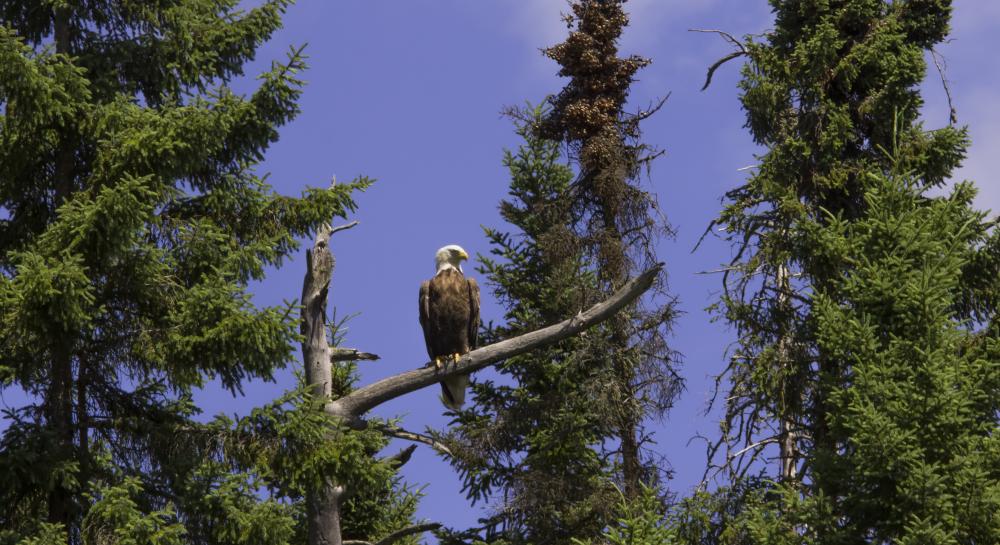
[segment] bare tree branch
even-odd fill
[[[723,57],[710,66],[707,73],[706,80],[700,91],[706,90],[710,85],[714,74],[717,69],[727,62],[741,56],[748,56],[749,52],[743,44],[729,33],[720,30],[710,29],[688,29],[692,32],[709,33],[718,34],[735,47],[737,50]]]
[[[340,361],[352,361],[365,360],[372,361],[379,360],[381,357],[376,354],[360,351],[359,349],[334,347],[330,348],[331,360],[335,362]]]
[[[609,318],[636,299],[649,289],[662,269],[663,264],[658,264],[627,283],[608,299],[563,322],[480,348],[465,355],[456,363],[446,365],[441,370],[428,363],[424,367],[392,376],[360,388],[326,405],[328,413],[348,420],[348,424],[356,423],[360,416],[377,406],[390,400],[441,381],[454,375],[470,373],[484,368],[494,363],[567,338]]]
[[[932,48],[930,49],[931,57],[940,77],[946,96],[949,109],[949,125],[955,125],[957,122],[957,112],[953,104],[949,83],[945,75],[946,67],[944,59],[942,55]]]
[[[415,534],[435,530],[441,527],[441,523],[423,523],[404,528],[390,534],[384,538],[373,544],[372,542],[360,540],[347,540],[343,541],[343,545],[389,545],[403,538]]]
[[[350,223],[334,227],[329,227],[329,234],[333,234],[342,231],[350,229],[356,226],[360,223],[358,220],[355,220]]]
[[[744,45],[730,33],[716,29],[689,29],[690,32],[707,33],[712,33],[720,35],[728,42],[745,54],[748,53]]]
[[[384,425],[374,428],[388,436],[400,439],[421,443],[427,445],[444,454],[451,456],[452,454],[450,450],[447,446],[429,436],[413,432],[408,431],[396,425]]]
[[[417,446],[418,445],[410,445],[394,455],[384,458],[382,461],[391,465],[392,467],[397,468],[401,467],[407,463],[410,459]]]

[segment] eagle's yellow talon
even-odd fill
[[[442,357],[439,356],[434,358],[433,362],[436,369],[441,370],[444,366],[444,362]]]

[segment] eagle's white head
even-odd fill
[[[444,270],[451,268],[456,269],[462,272],[461,261],[469,259],[469,256],[464,249],[457,245],[447,245],[438,250],[435,256],[436,274]]]

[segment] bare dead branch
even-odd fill
[[[376,427],[370,426],[388,436],[400,439],[421,443],[427,445],[444,454],[451,456],[452,454],[446,445],[437,441],[430,436],[408,431],[396,425],[383,425]]]
[[[949,125],[955,125],[957,122],[957,112],[953,104],[952,97],[949,84],[945,74],[946,66],[943,56],[931,47],[930,51],[931,57],[940,77],[947,99],[949,110]]]
[[[418,445],[410,445],[393,455],[385,458],[382,461],[391,465],[392,467],[397,468],[401,467],[407,463],[410,459],[417,446]]]
[[[715,72],[717,69],[727,62],[741,56],[748,56],[749,52],[743,44],[732,35],[724,31],[713,29],[689,29],[690,32],[713,33],[720,35],[728,42],[732,45],[737,48],[737,50],[723,57],[710,66],[707,72],[706,80],[700,91],[706,90],[710,85]]]
[[[737,51],[729,54],[721,58],[711,65],[708,69],[705,82],[700,90],[705,91],[710,85],[715,72],[719,68],[724,64],[729,61],[747,54],[743,52]]]
[[[435,530],[441,527],[441,523],[424,523],[407,527],[392,533],[377,542],[373,543],[368,541],[358,540],[344,540],[342,545],[390,545],[405,537],[423,532]]]
[[[725,267],[703,271],[699,271],[694,274],[705,275],[722,273],[732,271],[736,271],[741,270],[741,267],[735,266],[728,266],[730,267]]]
[[[372,361],[379,360],[381,357],[376,354],[360,351],[359,349],[334,347],[330,349],[330,354],[331,361],[354,361],[363,360]]]
[[[350,223],[334,227],[329,227],[328,230],[331,235],[338,232],[350,229],[356,226],[360,223],[358,220],[355,220]]]
[[[638,111],[634,116],[634,120],[640,122],[650,117],[661,109],[670,97],[671,93],[668,93],[664,96],[657,100],[655,104],[651,104],[647,109]]]
[[[727,460],[733,460],[740,457],[749,451],[756,450],[769,444],[778,443],[779,439],[778,437],[770,437],[749,445],[732,454],[727,454]]]
[[[435,530],[441,527],[441,524],[437,523],[425,523],[411,526],[392,533],[376,543],[375,545],[390,545],[396,541],[408,536],[424,532]]]
[[[560,323],[477,349],[465,355],[457,363],[446,365],[441,370],[428,363],[424,367],[392,376],[360,388],[327,405],[327,411],[334,416],[347,419],[349,424],[370,410],[385,402],[416,390],[440,382],[447,377],[474,372],[497,362],[567,338],[609,318],[647,291],[653,284],[663,267],[661,263],[632,279],[608,299]]]
[[[742,43],[731,34],[722,30],[714,29],[689,29],[690,32],[707,33],[712,33],[717,34],[724,38],[728,42],[745,54],[747,53],[747,51]]]

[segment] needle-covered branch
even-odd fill
[[[638,298],[649,289],[662,269],[661,263],[631,280],[608,299],[562,322],[477,349],[465,355],[457,362],[438,369],[429,364],[422,368],[394,375],[358,389],[328,405],[327,410],[333,415],[355,422],[364,414],[380,404],[427,386],[438,383],[447,377],[474,372],[506,359],[573,336],[607,319]]]

